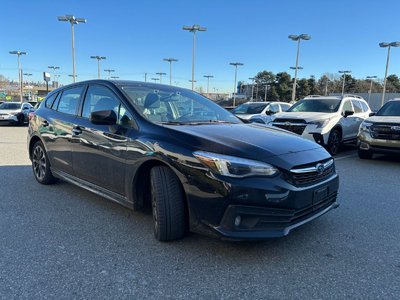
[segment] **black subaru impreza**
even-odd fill
[[[333,159],[322,147],[287,131],[258,124],[247,124],[213,102],[197,93],[182,88],[141,82],[94,80],[65,86],[50,93],[30,120],[28,140],[28,148],[35,178],[40,184],[51,184],[60,178],[135,210],[139,210],[148,207],[152,209],[155,237],[161,241],[175,240],[183,237],[188,230],[234,240],[259,239],[285,236],[293,229],[318,217],[337,206],[338,179]]]

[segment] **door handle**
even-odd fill
[[[49,126],[49,124],[47,120],[43,120],[41,123],[43,127],[45,127]]]
[[[74,126],[76,127],[73,127],[72,131],[72,135],[76,136],[82,134],[82,128],[78,126]]]

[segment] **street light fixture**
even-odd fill
[[[179,59],[171,58],[165,58],[162,60],[169,62],[170,66],[170,85],[172,85],[172,62],[177,62],[178,60]]]
[[[203,77],[207,78],[207,96],[209,93],[209,82],[210,78],[214,78],[214,76],[212,75],[204,75]]]
[[[32,73],[23,73],[24,76],[28,77],[27,82],[28,84],[29,77],[32,76]]]
[[[342,90],[342,98],[344,94],[345,82],[346,78],[346,74],[350,74],[352,72],[349,70],[339,70],[338,72],[341,74],[343,74]]]
[[[73,82],[75,82],[77,76],[78,78],[78,75],[74,74],[76,75],[72,74],[69,74],[68,76],[73,78]]]
[[[193,25],[191,26],[183,26],[182,29],[193,33],[193,40],[192,59],[192,77],[191,81],[192,85],[192,90],[194,90],[195,76],[195,57],[196,39],[196,33],[197,31],[204,32],[208,29],[199,25]]]
[[[73,77],[73,82],[75,82],[76,75],[75,62],[75,50],[74,31],[74,25],[77,24],[82,23],[86,23],[86,19],[84,18],[75,18],[75,16],[71,15],[67,15],[63,16],[58,16],[58,21],[67,22],[69,22],[71,25],[72,41],[72,55]]]
[[[231,63],[229,64],[235,67],[235,77],[234,82],[233,99],[233,107],[237,106],[235,105],[236,99],[236,92],[237,76],[237,68],[238,66],[242,66],[245,64],[238,62],[234,62],[236,63]]]
[[[160,80],[159,78],[160,82],[161,85],[162,82],[162,76],[167,74],[163,72],[157,72],[156,74],[160,76]]]
[[[157,78],[151,78],[151,80],[154,80],[152,81],[156,82],[161,79]]]
[[[295,75],[293,84],[292,95],[292,102],[294,102],[295,101],[296,91],[297,78],[298,64],[299,59],[300,43],[301,40],[310,40],[311,38],[311,36],[307,34],[301,34],[299,35],[289,35],[288,38],[296,42],[297,42],[297,53],[296,58]]]
[[[297,70],[301,70],[304,68],[300,66],[299,67],[298,65]],[[296,67],[290,67],[290,69],[295,70],[296,70]]]
[[[108,72],[108,79],[112,78],[111,77],[111,73],[116,71],[113,69],[104,69],[105,72]]]
[[[57,69],[61,69],[60,68],[59,66],[48,66],[49,69],[53,69],[53,85],[55,84],[56,72]]]
[[[25,55],[28,54],[24,51],[9,51],[9,53],[13,55],[17,55],[18,69],[19,87],[20,97],[20,101],[22,104],[23,100],[23,96],[22,77],[22,70],[20,61],[20,57],[21,55]]]
[[[117,76],[111,76],[111,79],[119,79],[121,77]]]
[[[91,59],[97,59],[98,71],[98,79],[100,79],[100,60],[104,60],[107,58],[104,56],[100,56],[96,55],[98,56],[90,56]]]
[[[370,86],[368,94],[368,104],[370,103],[370,99],[372,91],[373,79],[375,79],[378,77],[376,76],[368,76],[365,78],[370,80]]]
[[[381,106],[383,106],[386,89],[386,84],[387,78],[388,68],[390,57],[390,51],[391,47],[398,47],[400,46],[400,42],[398,41],[394,41],[396,42],[387,43],[389,42],[383,42],[379,43],[379,46],[383,48],[388,48],[387,58],[386,65],[385,75],[384,80],[383,89],[381,101]]]

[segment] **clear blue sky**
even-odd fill
[[[155,77],[156,72],[169,72],[168,63],[161,61],[165,57],[174,57],[180,60],[173,65],[173,80],[186,87],[190,87],[191,68],[192,34],[181,29],[182,25],[199,24],[208,28],[208,32],[198,33],[197,44],[196,75],[197,85],[205,87],[206,81],[202,76],[206,74],[215,75],[210,85],[222,91],[232,91],[234,74],[229,62],[238,61],[245,63],[238,71],[238,80],[245,80],[262,70],[293,72],[288,68],[295,63],[295,43],[286,38],[290,34],[309,33],[313,39],[302,44],[300,56],[301,76],[320,75],[326,72],[334,73],[341,69],[350,69],[356,77],[361,78],[370,75],[384,76],[386,50],[379,48],[378,42],[400,40],[400,25],[399,21],[400,1],[324,0],[290,0],[286,1],[240,0],[157,1],[153,0],[131,1],[84,1],[70,0],[34,1],[23,0],[19,1],[2,1],[1,13],[0,73],[11,79],[17,79],[16,57],[7,53],[11,50],[25,50],[29,54],[21,58],[24,72],[34,73],[34,80],[40,80],[48,65],[60,66],[61,82],[68,83],[72,80],[66,75],[72,73],[71,60],[71,35],[69,23],[57,22],[57,16],[68,14],[86,18],[88,23],[76,26],[76,54],[78,81],[97,77],[96,61],[88,58],[92,55],[108,56],[101,67],[116,69],[115,74],[123,79],[142,80],[144,72],[153,73],[148,77]],[[400,48],[392,50],[389,74],[400,73]]]

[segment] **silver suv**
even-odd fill
[[[272,125],[292,132],[314,141],[323,146],[333,155],[337,154],[340,148],[341,144],[346,143],[356,142],[358,132],[360,125],[371,113],[370,107],[362,97],[355,95],[346,95],[342,96],[309,96],[297,102],[286,112],[276,114],[273,116]]]
[[[0,124],[3,123],[23,125],[26,122],[28,122],[28,118],[29,112],[33,111],[33,106],[29,103],[23,102],[25,103],[15,102],[5,102],[1,104],[0,105]]]

